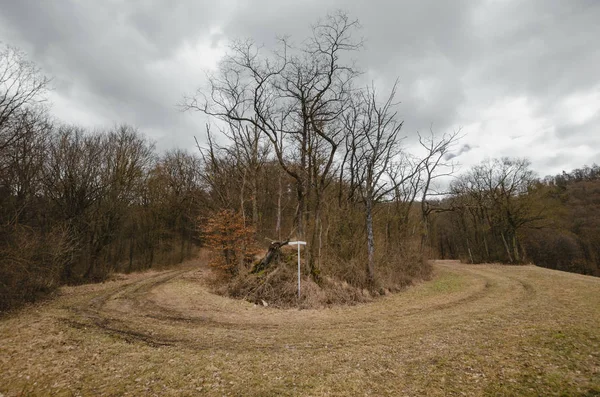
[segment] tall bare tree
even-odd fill
[[[430,135],[425,137],[419,134],[419,143],[425,152],[419,165],[420,172],[419,179],[420,184],[419,189],[421,199],[420,201],[422,221],[422,228],[421,249],[424,249],[429,237],[430,219],[430,213],[435,210],[430,204],[429,198],[432,192],[432,187],[437,179],[450,176],[455,173],[455,164],[451,157],[447,156],[452,148],[461,137],[461,131],[460,129],[451,133],[445,133],[441,137],[437,137],[431,129]]]
[[[244,208],[246,200],[245,187],[249,183],[250,191],[250,197],[252,217],[252,225],[255,231],[259,231],[259,219],[260,215],[258,201],[260,172],[263,166],[269,157],[270,149],[259,129],[254,126],[246,124],[233,122],[228,124],[228,128],[222,130],[222,134],[229,139],[232,145],[223,148],[235,162],[241,182],[240,205],[242,214],[245,214]]]
[[[318,232],[320,216],[320,199],[333,165],[337,149],[343,140],[342,129],[338,122],[339,117],[348,107],[353,81],[359,73],[343,59],[343,54],[359,49],[362,43],[351,36],[359,26],[357,21],[350,20],[346,14],[340,12],[329,16],[312,27],[312,36],[299,47],[292,46],[287,39],[280,39],[278,49],[266,55],[250,40],[235,42],[221,64],[218,73],[210,77],[208,89],[199,90],[196,96],[185,98],[183,108],[200,111],[228,123],[235,122],[251,126],[266,136],[271,143],[280,165],[296,182],[297,197],[296,230],[299,237],[304,237],[306,230],[307,198],[312,187],[314,191],[313,211],[314,215],[313,236]],[[312,251],[309,260],[311,274],[318,279],[318,267]]]
[[[375,280],[375,244],[373,220],[373,213],[375,205],[397,188],[396,181],[386,178],[394,159],[401,155],[400,138],[399,134],[403,123],[397,119],[394,100],[398,85],[396,81],[387,99],[383,103],[379,103],[375,88],[371,86],[359,92],[356,96],[355,105],[345,118],[345,123],[348,133],[347,150],[350,154],[350,167],[351,183],[360,194],[360,199],[364,205],[368,257],[366,269],[368,283],[372,285]]]

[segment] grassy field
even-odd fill
[[[600,279],[529,266],[465,265],[449,261],[437,261],[433,280],[365,305],[316,310],[280,310],[212,295],[205,286],[206,268],[193,262],[178,270],[128,275],[103,284],[63,288],[58,298],[0,320],[0,395],[7,396],[96,396],[127,395],[152,396],[221,395],[252,396],[299,395],[324,396],[425,396],[529,395],[534,396],[600,396]]]

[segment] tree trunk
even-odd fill
[[[254,175],[252,175],[251,183],[251,187],[252,193],[251,191],[252,213],[252,224],[256,234],[258,233],[259,227],[259,217],[258,202],[257,198],[258,194],[258,185],[257,178],[258,170],[255,170]]]
[[[305,194],[300,182],[298,184],[297,191],[298,203],[295,218],[296,230],[297,238],[301,241],[304,237],[304,228],[305,206]]]
[[[487,240],[484,235],[483,239],[486,255],[486,262],[489,262],[490,257],[489,248],[487,242]]]
[[[245,193],[246,175],[246,170],[244,170],[242,178],[242,181],[240,193],[240,211],[243,222],[243,226],[245,227],[246,226],[245,215],[245,208],[244,210],[245,202],[244,197]]]
[[[278,191],[277,210],[276,229],[276,233],[279,240],[281,240],[281,217],[282,213],[281,209],[282,193],[283,193],[282,182],[281,174],[282,173],[278,172]]]
[[[185,229],[182,229],[181,234],[181,241],[180,254],[180,258],[179,263],[182,263],[185,259],[185,241],[186,239],[185,234]]]
[[[322,242],[322,237],[323,231],[322,222],[320,222],[319,233],[319,237],[318,254],[319,262],[318,260],[318,265],[319,269],[321,268]]]
[[[421,252],[424,252],[428,242],[429,236],[429,217],[427,213],[423,213],[422,217],[422,221],[423,225],[421,239]]]
[[[130,238],[129,247],[129,272],[132,272],[133,268],[133,261],[134,253],[133,242],[133,238]]]
[[[513,259],[511,254],[510,249],[506,240],[503,232],[501,232],[502,241],[503,241],[505,247],[510,263],[513,263]]]
[[[257,263],[256,263],[250,273],[257,273],[269,267],[272,261],[279,256],[280,250],[281,247],[288,244],[289,240],[284,241],[275,241],[271,243],[267,252],[265,256]]]
[[[319,281],[320,277],[319,260],[318,256],[317,235],[319,233],[321,220],[320,217],[320,200],[317,194],[316,205],[314,212],[315,219],[312,232],[310,245],[309,250],[309,267],[311,276],[315,281]]]
[[[367,282],[369,285],[373,285],[375,276],[374,273],[374,265],[375,247],[373,227],[373,221],[372,210],[373,204],[370,197],[365,201],[366,207],[366,218],[367,240],[368,259],[367,264]]]
[[[471,259],[471,264],[475,263],[474,262],[470,245],[468,237],[467,237],[466,241],[467,249],[469,255],[470,261]]]

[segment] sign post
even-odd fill
[[[298,299],[300,299],[301,293],[301,273],[300,252],[300,245],[304,245],[308,244],[304,241],[294,241],[292,242],[288,242],[289,245],[297,245],[298,249]]]

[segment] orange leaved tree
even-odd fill
[[[232,276],[239,273],[241,269],[246,269],[253,260],[254,256],[257,252],[255,243],[253,239],[255,230],[250,226],[245,225],[244,217],[233,210],[226,209],[218,212],[209,217],[200,228],[206,247],[212,250],[214,254],[213,258],[209,264],[213,267],[222,271],[227,275]]]

